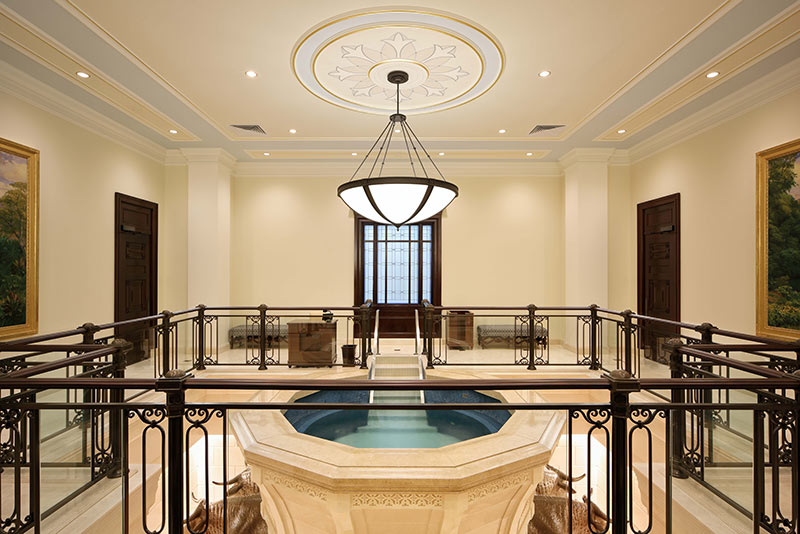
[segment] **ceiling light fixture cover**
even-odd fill
[[[397,227],[425,220],[443,211],[458,196],[458,187],[444,179],[442,174],[399,110],[400,94],[400,85],[410,79],[405,71],[392,71],[386,76],[389,82],[396,85],[397,108],[365,157],[349,181],[339,186],[337,194],[353,211],[373,221],[384,224],[391,224]],[[382,176],[395,127],[400,130],[410,165],[411,175]],[[420,151],[424,153],[425,158],[440,178],[430,178]],[[366,178],[355,179],[360,170],[368,166],[369,170]]]

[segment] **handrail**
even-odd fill
[[[695,349],[691,347],[684,346],[677,349],[680,353],[703,359],[707,361],[728,366],[732,368],[748,372],[768,378],[782,378],[787,376],[791,376],[776,370],[762,367],[751,363],[720,356],[701,350]],[[800,377],[797,377],[797,385],[800,385]]]
[[[421,344],[421,338],[419,324],[419,315],[418,308],[414,307],[415,327],[415,349],[414,354],[417,355],[419,354],[419,348]]]
[[[0,375],[0,389],[17,389],[21,387],[62,389],[67,388],[110,389],[152,389],[158,391],[166,391],[177,386],[186,389],[231,390],[370,390],[460,390],[464,389],[495,390],[550,390],[565,389],[610,390],[613,381],[605,377],[589,378],[489,379],[428,379],[424,381],[414,380],[389,380],[373,381],[362,379],[259,379],[201,378],[190,376],[183,378],[140,379],[136,378],[11,378]],[[686,390],[691,389],[793,389],[800,386],[800,377],[783,374],[781,378],[646,378],[628,381],[642,389]]]
[[[120,346],[106,346],[95,351],[54,361],[42,363],[7,373],[4,378],[8,378],[12,379],[23,378],[59,369],[70,366],[81,364],[84,362],[112,354],[120,350]]]
[[[375,354],[380,354],[379,339],[379,319],[380,309],[377,309],[375,315],[375,321],[373,339],[373,344],[375,348]]]
[[[260,308],[256,306],[217,306],[207,307],[200,305],[177,312],[166,312],[129,320],[105,323],[95,326],[88,323],[74,329],[28,337],[0,343],[0,352],[18,350],[14,347],[45,342],[75,336],[82,336],[99,331],[158,320],[166,320],[167,316],[199,314],[201,309],[207,312],[215,312],[256,311]],[[667,325],[711,335],[722,336],[775,347],[768,350],[784,350],[777,347],[783,347],[787,350],[800,351],[800,341],[784,341],[718,328],[708,323],[696,324],[675,321],[633,313],[627,310],[623,312],[597,307],[595,311],[622,317],[628,317],[637,321]],[[369,300],[360,306],[281,306],[269,307],[271,312],[280,312],[325,310],[354,313],[365,308],[373,308],[373,302]],[[422,303],[422,308],[438,311],[463,310],[486,311],[503,311],[520,312],[529,310],[527,306],[435,306],[425,299]],[[535,306],[536,312],[591,312],[592,307],[574,306]],[[46,350],[69,350],[61,346],[57,348],[41,347]],[[421,336],[417,335],[417,352]],[[739,350],[754,350],[743,346]],[[616,320],[611,318],[603,318],[612,321]],[[415,315],[419,310],[415,306]],[[374,340],[379,343],[379,337]]]

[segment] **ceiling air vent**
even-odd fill
[[[255,124],[233,124],[230,126],[237,129],[244,130],[250,132],[259,134],[266,135],[266,131],[259,125]]]
[[[551,134],[555,131],[565,127],[566,126],[562,124],[558,125],[548,124],[550,125],[540,125],[535,126],[529,133],[530,136],[542,136]]]

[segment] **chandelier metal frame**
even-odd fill
[[[458,195],[458,187],[445,179],[442,173],[409,124],[405,115],[400,113],[400,85],[408,81],[408,74],[403,71],[391,71],[386,78],[397,87],[397,98],[396,113],[389,116],[389,121],[353,174],[349,181],[338,187],[337,194],[350,208],[368,218],[374,219],[357,210],[344,199],[342,193],[355,188],[362,188],[371,207],[384,220],[376,222],[387,222],[397,227],[410,222],[419,222],[414,219],[426,206],[436,188],[441,188],[451,191],[454,195],[447,203],[424,218],[429,218],[445,209]],[[381,185],[423,185],[427,188],[418,205],[411,210],[411,215],[402,221],[393,221],[387,218],[369,187]],[[400,130],[410,165],[412,176],[383,176],[383,171],[391,142],[396,129]],[[429,176],[420,149],[438,176],[438,178]],[[357,174],[373,158],[367,177],[356,179]],[[420,170],[415,165],[415,158]]]

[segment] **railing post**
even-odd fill
[[[267,341],[266,326],[266,315],[268,307],[265,303],[258,306],[259,314],[259,370],[267,370],[266,359],[266,345]]]
[[[433,360],[433,327],[434,323],[433,314],[433,307],[428,305],[425,309],[425,320],[427,324],[426,329],[427,338],[426,365],[426,369],[434,369]]]
[[[633,312],[629,309],[622,312],[624,323],[623,330],[624,328],[624,370],[632,374],[632,316]]]
[[[594,304],[589,306],[590,312],[590,363],[589,370],[599,370],[600,368],[598,353],[598,329],[599,325],[598,312],[598,305]]]
[[[667,467],[672,477],[679,478],[687,478],[688,474],[684,468],[683,463],[686,430],[685,411],[681,409],[674,409],[670,417],[671,425],[671,465]],[[682,339],[676,338],[667,341],[664,346],[669,352],[669,362],[672,379],[683,379],[683,357],[680,349],[683,345]],[[671,393],[671,403],[676,404],[682,404],[685,400],[685,391],[681,389],[673,389]]]
[[[87,462],[90,461],[92,452],[87,455],[86,451],[89,446],[90,441],[87,437],[87,431],[91,426],[91,420],[92,414],[90,409],[82,409],[82,445],[83,461]],[[87,345],[95,343],[95,336],[99,329],[95,324],[88,322],[81,326],[84,330],[82,338],[82,343]],[[88,389],[83,389],[83,402],[88,403],[92,402],[92,390]]]
[[[628,478],[628,468],[629,456],[633,452],[628,450],[628,420],[630,408],[630,393],[640,391],[639,382],[628,372],[624,370],[615,370],[606,375],[609,381],[611,393],[610,397],[612,422],[611,435],[611,496],[612,506],[611,519],[612,523],[611,533],[616,534],[628,534],[628,484],[632,483]]]
[[[369,352],[368,348],[369,328],[369,324],[370,310],[369,305],[365,303],[360,308],[360,322],[361,346],[360,350],[361,352],[360,357],[361,355],[360,369],[367,369],[367,359]]]
[[[197,308],[198,334],[198,359],[195,366],[197,370],[205,370],[205,356],[206,350],[205,345],[205,314],[206,306],[203,304],[198,304]]]
[[[183,497],[184,471],[184,439],[183,424],[185,400],[185,381],[188,375],[179,368],[168,372],[156,381],[156,390],[166,393],[166,406],[168,445],[166,463],[168,471],[167,480],[167,510],[162,513],[167,513],[167,531],[177,533],[183,532],[183,515],[184,501]]]
[[[708,462],[713,464],[715,455],[713,410],[707,409],[702,411],[703,415],[702,420],[702,424],[707,432],[706,436],[707,440],[706,446]],[[700,325],[697,329],[701,335],[701,342],[704,344],[713,344],[713,332],[714,326],[707,322]],[[711,403],[713,398],[713,391],[705,388],[702,392],[703,403]],[[713,373],[713,364],[707,364],[701,363],[700,367],[705,370]]]
[[[529,354],[527,370],[537,370],[534,362],[535,358],[536,343],[535,342],[535,330],[534,326],[535,322],[535,313],[537,308],[534,304],[527,305],[528,313],[528,318],[529,334],[528,338]]]
[[[123,417],[122,409],[115,406],[111,408],[109,415],[109,436],[111,447],[112,464],[108,476],[111,478],[117,478],[122,476],[122,453],[123,449],[122,436],[122,425],[126,424]],[[113,378],[125,378],[126,358],[128,353],[133,347],[132,343],[120,338],[116,338],[112,344],[117,350],[113,353],[112,358]],[[125,389],[111,389],[109,393],[110,402],[113,404],[120,404],[124,403]]]
[[[33,530],[34,534],[41,534],[42,531],[41,524],[41,443],[40,434],[41,430],[40,417],[41,413],[39,408],[35,408],[30,411],[29,440],[30,453],[28,457],[29,467],[29,513],[33,526]],[[16,491],[20,490],[21,483],[17,481]],[[13,501],[22,504],[18,496]],[[22,518],[21,512],[19,517]],[[18,442],[17,446],[21,446]]]
[[[171,352],[170,341],[170,320],[173,315],[173,313],[165,309],[162,313],[161,329],[162,333],[162,376],[165,376],[170,370],[170,356]]]

